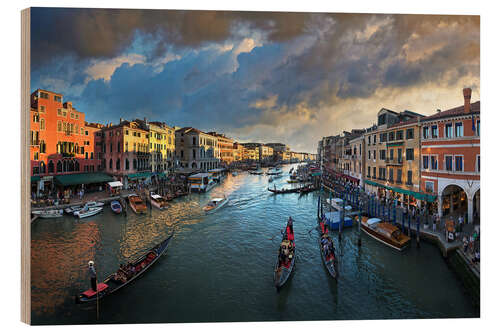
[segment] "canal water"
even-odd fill
[[[153,210],[146,215],[137,216],[130,209],[127,217],[114,215],[108,206],[100,215],[81,220],[68,216],[50,220],[39,220],[32,224],[32,324],[188,322],[365,319],[479,317],[479,312],[435,246],[423,242],[418,250],[414,241],[410,250],[400,253],[363,235],[361,249],[357,245],[358,232],[356,228],[344,229],[341,243],[334,237],[339,253],[339,277],[337,283],[329,276],[321,261],[315,228],[318,193],[274,195],[266,189],[269,184],[266,176],[251,175],[245,172],[234,177],[230,174],[222,183],[206,194],[193,194],[173,201],[166,211]],[[120,264],[132,260],[170,234],[175,228],[175,235],[166,254],[141,277],[123,289],[99,302],[99,321],[95,304],[75,304],[74,295],[89,288],[87,261],[95,261],[99,279],[113,273]],[[295,272],[278,294],[273,286],[273,270],[281,236],[280,231],[285,226],[288,216],[293,216],[297,253]],[[226,194],[229,198],[228,204],[211,215],[205,215],[201,209],[210,199]],[[278,188],[291,186],[284,177],[275,181]],[[289,165],[283,169],[288,174]]]

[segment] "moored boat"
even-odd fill
[[[106,277],[97,287],[98,293],[91,289],[85,291],[79,294],[76,298],[77,303],[92,302],[107,296],[115,292],[128,284],[144,273],[147,270],[167,251],[169,243],[173,235],[173,232],[171,235],[131,263],[127,264],[126,266],[122,265],[118,271]]]
[[[146,204],[143,201],[138,195],[134,194],[130,194],[128,197],[129,202],[130,206],[134,212],[138,214],[145,213],[147,210]]]
[[[74,213],[84,208],[83,207],[82,205],[74,205],[76,206],[71,206],[64,209],[64,212],[71,215],[74,215]]]
[[[292,218],[290,217],[287,223],[280,246],[278,250],[278,256],[274,271],[274,284],[277,290],[283,286],[288,280],[293,270],[295,261],[296,253]]]
[[[410,237],[409,237],[402,233],[400,229],[396,226],[388,222],[384,222],[378,218],[370,218],[366,216],[361,216],[361,227],[364,232],[373,238],[382,243],[397,250],[402,251],[410,245]]]
[[[211,199],[209,203],[203,207],[203,209],[205,212],[206,213],[210,213],[214,212],[223,206],[228,202],[228,198],[226,197],[222,197],[224,198],[215,198]]]
[[[328,212],[324,213],[325,221],[328,226],[331,230],[339,230],[342,222],[342,228],[348,227],[352,227],[353,223],[353,220],[348,216],[344,216],[344,219],[343,224],[342,221],[341,212],[335,211],[331,211],[333,212]]]
[[[104,205],[104,203],[103,202],[89,201],[84,204],[90,208],[97,207],[103,207]]]
[[[253,170],[249,171],[250,174],[255,175],[262,175],[263,173],[264,172],[260,169],[256,169],[258,170]]]
[[[268,191],[273,192],[275,194],[295,193],[297,193],[299,190],[299,188],[287,188],[289,189],[282,188],[281,190],[276,188],[272,189],[268,188]]]
[[[167,200],[160,195],[153,192],[150,195],[150,199],[152,206],[153,206],[161,210],[165,209],[167,206]]]
[[[80,210],[75,212],[74,215],[81,219],[82,218],[93,216],[99,213],[103,210],[103,207],[89,207],[85,205],[83,209]]]
[[[282,171],[282,170],[278,168],[273,168],[269,169],[266,173],[266,175],[277,175],[283,172]]]
[[[61,209],[51,209],[47,210],[44,210],[32,211],[32,214],[41,218],[55,218],[62,217],[63,213],[63,210]]]
[[[119,214],[122,212],[122,207],[119,201],[115,200],[110,203],[110,205],[111,209],[114,213]]]

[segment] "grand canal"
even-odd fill
[[[414,242],[408,251],[400,253],[364,236],[361,248],[357,246],[358,229],[345,229],[340,246],[340,275],[337,283],[332,280],[322,264],[317,243],[316,216],[317,192],[300,197],[296,194],[273,195],[266,190],[268,183],[266,176],[251,175],[245,172],[235,177],[229,174],[222,184],[206,194],[195,194],[176,200],[164,211],[154,210],[146,215],[139,216],[130,211],[127,217],[114,215],[107,206],[100,215],[79,221],[70,216],[49,220],[39,220],[32,224],[32,323],[41,324],[183,322],[359,319],[478,317],[479,312],[435,246],[423,242],[418,250]],[[73,296],[90,285],[86,263],[94,259],[99,277],[103,277],[115,271],[120,263],[131,260],[164,238],[175,228],[176,233],[166,254],[143,276],[115,294],[99,302],[99,321],[96,321],[96,304],[76,305]],[[273,269],[280,238],[279,233],[289,215],[293,217],[298,258],[292,279],[278,294],[273,285]],[[201,209],[210,199],[225,194],[230,197],[229,204],[213,214],[205,215]],[[290,186],[284,177],[276,182],[278,187]]]

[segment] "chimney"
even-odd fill
[[[469,112],[470,114],[470,105],[471,95],[472,91],[471,88],[465,88],[463,89],[464,101],[464,113],[468,114]]]
[[[121,124],[123,122],[123,118],[120,117],[119,123]]]

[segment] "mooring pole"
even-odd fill
[[[417,248],[421,247],[420,246],[420,217],[418,214],[417,219],[417,233],[416,237],[417,241]]]

